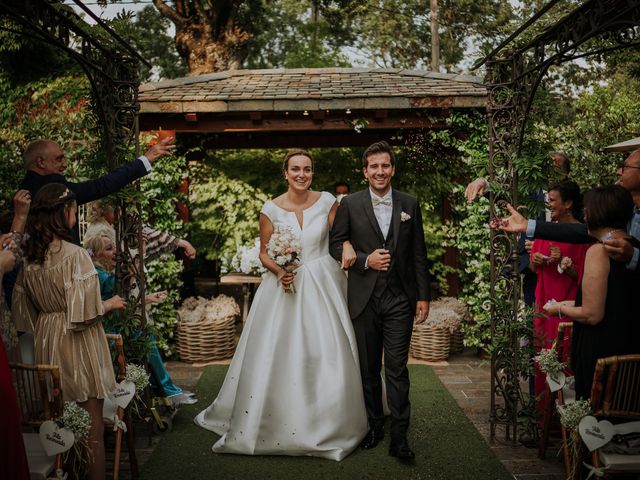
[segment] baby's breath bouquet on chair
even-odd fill
[[[91,448],[89,446],[89,434],[91,426],[91,418],[89,412],[80,406],[74,401],[65,402],[62,416],[55,421],[59,427],[72,431],[74,440],[72,448],[64,453],[64,464],[76,478],[81,478],[85,472],[89,462],[93,461]]]
[[[142,393],[150,384],[149,375],[143,366],[132,364],[127,364],[126,367],[125,382],[132,382],[135,386],[135,394],[132,400],[132,407],[137,416],[140,417],[141,408],[147,408],[142,397]]]
[[[267,245],[267,252],[270,258],[279,266],[288,272],[292,272],[301,265],[301,245],[300,240],[289,227],[280,226],[276,226]],[[295,293],[295,289],[293,283],[284,287],[285,293]]]

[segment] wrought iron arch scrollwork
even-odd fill
[[[138,152],[138,88],[140,83],[138,74],[140,62],[148,64],[143,58],[80,1],[73,1],[101,27],[92,31],[84,21],[68,6],[56,0],[0,0],[0,16],[10,20],[22,29],[21,33],[54,46],[64,51],[82,67],[92,87],[92,104],[96,111],[101,126],[103,148],[109,161],[109,168],[113,170],[129,160],[132,150]],[[141,213],[139,204],[131,205],[121,201],[119,211],[116,216],[117,250],[117,292],[127,299],[132,292],[137,291],[136,302],[141,307],[133,314],[144,318],[144,274],[141,260],[136,253],[142,251]]]
[[[502,203],[518,204],[518,182],[514,162],[522,149],[528,116],[537,89],[543,77],[551,66],[586,56],[601,54],[625,48],[640,48],[640,3],[636,0],[589,0],[529,41],[518,42],[518,37],[534,24],[558,2],[553,0],[475,67],[487,63],[486,82],[488,92],[487,110],[489,130],[489,169],[491,182],[501,194],[499,199],[492,195],[490,205],[491,216],[496,216]],[[520,308],[521,280],[518,271],[516,236],[492,230],[491,237],[491,294],[493,300],[491,310],[491,337],[506,338],[505,347],[492,352],[491,365],[491,439],[495,438],[496,426],[505,426],[507,439],[517,440],[519,421],[526,403],[520,387],[520,375],[519,340],[513,328]],[[498,297],[511,299],[506,308],[504,302],[495,301]]]

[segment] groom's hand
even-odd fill
[[[415,324],[421,324],[427,319],[429,311],[430,306],[428,301],[418,300],[416,308],[416,313],[414,321]]]
[[[388,250],[384,249],[377,249],[371,253],[368,257],[367,262],[367,267],[376,270],[383,271],[387,271],[390,265],[391,257]]]

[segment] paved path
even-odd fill
[[[464,353],[454,355],[446,362],[432,363],[411,359],[409,363],[429,364],[466,414],[497,456],[517,480],[560,480],[564,478],[561,456],[557,455],[559,444],[557,439],[548,450],[547,459],[543,461],[537,458],[537,448],[526,448],[518,444],[514,445],[509,441],[504,441],[504,432],[498,428],[496,439],[492,444],[489,440],[490,378],[490,370],[488,361],[478,359],[471,350],[467,349]],[[176,383],[190,390],[194,388],[204,368],[175,361],[169,361],[167,367]],[[227,364],[228,360],[218,363]]]

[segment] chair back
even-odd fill
[[[591,406],[595,416],[640,419],[640,353],[631,355],[615,356],[598,359],[595,370],[591,393]]]
[[[123,343],[123,339],[122,335],[118,334],[105,334],[110,343],[113,342],[111,346],[114,351],[115,355],[115,362],[117,366],[116,378],[118,382],[123,381],[126,375],[126,363],[125,359]]]
[[[571,355],[571,343],[573,322],[560,322],[558,326],[557,337],[556,336],[555,348],[557,353],[558,361],[563,362],[570,363]]]
[[[16,363],[10,363],[9,365],[17,396],[23,425],[37,428],[42,422],[62,416],[64,404],[60,378],[59,367],[55,365],[31,365]]]

